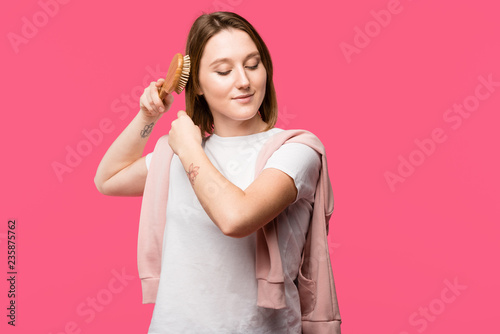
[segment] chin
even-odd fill
[[[243,121],[250,120],[257,116],[259,112],[258,110],[254,110],[250,112],[238,113],[236,116],[235,114],[235,118],[239,116],[239,120]]]
[[[234,105],[229,107],[228,106],[227,112],[224,113],[224,116],[231,119],[236,120],[243,121],[251,119],[257,115],[259,111],[258,112],[258,108],[252,105],[242,106],[235,107]]]

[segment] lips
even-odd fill
[[[246,95],[241,95],[234,98],[232,99],[242,99],[255,95],[253,94],[244,94]]]

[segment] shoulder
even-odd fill
[[[266,166],[277,163],[281,164],[285,163],[291,167],[296,167],[297,172],[306,170],[311,168],[318,169],[321,165],[321,153],[319,152],[308,144],[300,141],[286,141],[275,150],[273,152],[267,161]]]
[[[313,133],[307,130],[301,129],[295,129],[285,130],[278,128],[274,128],[275,131],[264,144],[261,158],[265,159],[273,156],[286,154],[287,155],[295,155],[295,160],[299,160],[302,156],[306,161],[313,160],[318,160],[321,164],[321,156],[325,154],[325,149],[323,144],[319,138]]]
[[[299,143],[303,145],[307,146],[316,151],[320,154],[324,154],[325,150],[324,146],[321,140],[313,133],[307,130],[299,129],[292,130],[285,130],[287,135],[283,134],[286,139],[285,143]]]
[[[324,154],[324,147],[318,137],[311,132],[298,129],[300,130],[284,130],[275,134],[265,145],[264,151],[267,151],[268,157],[263,168],[269,168],[271,167],[280,169],[294,178],[305,176],[307,174],[316,175],[321,168],[322,162],[322,154]]]
[[[306,199],[311,203],[314,199],[315,188],[321,171],[322,165],[321,155],[316,150],[305,144],[300,142],[286,142],[276,149],[265,163],[263,169],[277,169],[283,172],[292,178],[297,190],[297,194],[294,203],[302,198]]]
[[[286,143],[300,143],[308,146],[322,154],[325,152],[324,146],[320,139],[313,133],[307,130],[301,129],[291,129],[287,130],[279,129],[280,130],[273,134],[265,144],[265,150],[276,150],[282,145]]]

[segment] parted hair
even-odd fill
[[[214,122],[212,114],[204,96],[196,94],[200,90],[199,75],[199,70],[201,58],[206,44],[210,38],[225,29],[238,29],[247,33],[255,44],[260,54],[261,60],[263,65],[266,70],[266,92],[262,103],[259,109],[262,120],[267,123],[266,131],[273,128],[277,120],[278,114],[276,94],[273,81],[273,67],[270,53],[265,43],[252,25],[245,19],[236,13],[220,11],[207,14],[205,13],[198,17],[192,25],[187,38],[185,53],[190,56],[191,66],[189,78],[185,88],[185,94],[186,112],[192,119],[194,123],[200,127],[202,135],[205,137],[205,133],[212,134],[213,132]]]

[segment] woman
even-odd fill
[[[168,135],[159,140],[154,152],[142,157],[144,148],[152,128],[173,103],[173,96],[168,94],[162,102],[156,90],[163,84],[163,78],[151,83],[140,98],[140,111],[107,151],[98,168],[95,179],[96,186],[104,195],[144,195],[139,235],[139,270],[142,282],[144,303],[156,302],[148,333],[300,333],[308,327],[310,332],[340,333],[340,326],[334,286],[327,297],[333,310],[326,318],[310,301],[302,300],[297,283],[304,248],[313,210],[316,191],[325,157],[317,150],[299,141],[280,145],[267,160],[262,161],[261,150],[276,137],[289,132],[274,127],[277,119],[277,105],[273,81],[273,67],[268,49],[254,28],[241,16],[227,11],[201,15],[194,23],[187,39],[186,52],[191,58],[191,74],[185,90],[187,112],[179,111]],[[279,283],[267,274],[261,279],[259,275],[264,269],[282,279]],[[303,329],[304,315],[313,317]],[[256,166],[265,162],[257,176]],[[154,271],[155,261],[162,274]],[[319,322],[325,330],[317,330]]]

